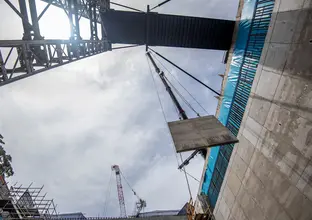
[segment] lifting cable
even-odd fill
[[[161,106],[162,111],[165,121],[168,131],[169,130],[168,123],[168,122],[166,118],[163,106],[161,102],[160,96],[159,94],[155,80],[153,76],[151,67],[148,58],[147,60],[149,67],[150,73],[152,77],[156,90],[159,102]],[[192,195],[188,178],[187,173],[185,167],[182,168],[182,169],[184,173],[186,181],[189,194],[190,198],[191,199],[192,199]],[[177,162],[179,167],[179,162],[177,157],[177,153],[175,152],[174,147],[173,147],[174,153],[176,156]],[[181,161],[183,164],[183,160],[181,152],[180,154],[179,152]],[[173,141],[171,138],[172,143],[173,143]],[[172,146],[175,145],[173,144],[172,144]]]
[[[199,113],[195,110],[192,106],[178,90],[170,81],[164,74],[164,77],[168,83],[175,91],[181,99],[198,117],[200,117]]]
[[[187,172],[185,173],[196,181],[199,182],[201,182],[199,180],[192,175]]]
[[[153,59],[154,57],[156,61],[157,60],[159,64],[163,66],[173,79],[177,81],[178,83],[190,96],[199,106],[200,108],[208,114],[209,114],[207,110],[203,107],[195,97],[187,90],[177,78],[177,77],[174,76],[174,74],[172,74],[164,64],[153,54],[152,53]]]
[[[152,73],[152,69],[149,61],[147,57],[146,57],[150,72],[151,78],[152,76],[154,86],[155,88],[159,103],[161,107],[162,113],[164,118],[165,124],[166,127],[168,128],[167,120],[164,109],[163,105],[161,101],[160,95],[158,90],[157,85]],[[178,158],[173,145],[173,141],[172,140],[172,144],[171,144],[173,148],[174,153],[176,158],[177,164],[179,167],[179,163]],[[176,107],[175,108],[176,110]]]
[[[214,93],[219,96],[220,96],[222,95],[204,83],[200,80],[195,77],[180,67],[178,66],[174,63],[160,54],[149,47],[148,47],[150,50],[159,56],[163,59],[167,61],[167,62],[171,64],[190,77],[194,79],[194,80],[198,82],[210,90]]]
[[[172,0],[166,0],[157,5],[152,8],[151,9],[150,11],[165,4],[171,1]]]
[[[133,10],[138,12],[142,12],[145,13],[145,12],[138,9],[134,8],[128,6],[113,2],[110,2],[110,4],[116,5],[122,7]]]
[[[112,48],[112,50],[116,50],[121,49],[129,48],[141,46],[143,44],[135,44],[137,45],[132,45],[124,46],[116,47]]]
[[[127,179],[126,178],[123,174],[121,170],[120,169],[120,173],[121,175],[124,179],[126,183],[132,191],[136,197],[137,196],[139,198],[140,198],[131,186]]]

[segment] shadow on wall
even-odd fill
[[[268,42],[262,50],[267,52],[266,56],[261,59],[259,64],[262,65],[264,70],[271,71],[280,74],[285,73],[285,75],[302,78],[312,82],[312,64],[311,60],[312,52],[312,8],[304,10],[285,11],[272,14],[272,18],[276,18],[275,22],[271,22],[269,30],[269,34],[265,40]]]
[[[273,103],[282,107],[286,108],[290,110],[292,109],[295,110],[299,110],[310,113],[311,111],[312,113],[312,108],[303,106],[296,105],[294,104],[281,101],[275,100],[274,99],[272,100],[269,99],[255,94],[251,94],[250,97],[250,98],[259,100]],[[312,138],[312,133],[311,135],[311,140]]]

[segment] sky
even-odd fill
[[[145,46],[108,52],[44,72],[32,77],[18,81],[0,88],[0,131],[6,142],[5,149],[12,157],[15,174],[8,182],[29,185],[32,181],[35,186],[43,185],[48,198],[53,198],[57,205],[57,211],[62,213],[81,212],[88,216],[119,216],[119,209],[115,178],[111,170],[111,165],[118,164],[129,182],[141,198],[145,199],[147,203],[146,211],[172,209],[180,209],[189,200],[189,196],[184,174],[177,169],[177,160],[172,140],[169,133],[166,121],[178,120],[178,116],[168,96],[155,72],[150,72],[145,54]],[[217,75],[224,72],[225,67],[222,63],[224,52],[207,50],[156,47],[155,49],[215,89],[221,91],[221,78]],[[235,19],[238,0],[173,0],[156,11],[163,13],[230,19]],[[211,92],[168,64],[162,61],[166,67],[195,97],[207,111],[201,109],[167,72],[169,78],[201,115],[215,114],[217,101]],[[63,11],[51,6],[40,22],[40,30],[45,39],[69,39],[69,25]],[[0,39],[22,39],[22,28],[20,20],[4,1],[0,1],[0,12],[3,16],[0,25]],[[187,171],[199,180],[202,174],[204,161],[203,157],[197,156],[187,167]],[[132,215],[136,198],[123,179],[127,214]],[[146,4],[155,5],[161,1],[155,0],[118,0],[119,3],[145,10]],[[81,34],[84,39],[89,39],[88,21],[81,19]],[[199,183],[189,178],[193,198],[198,191]],[[36,1],[39,14],[46,4],[40,1]],[[183,105],[189,117],[196,117],[195,113]],[[156,92],[157,90],[164,109],[164,115]],[[11,2],[18,7],[16,0]],[[188,154],[182,154],[185,159]]]

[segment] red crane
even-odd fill
[[[126,212],[125,202],[124,198],[122,185],[121,180],[120,169],[118,165],[114,165],[111,167],[114,172],[115,170],[116,178],[117,188],[119,204],[120,208],[120,216],[123,217],[127,217]]]
[[[121,177],[123,177],[129,187],[137,198],[138,199],[136,203],[135,202],[135,207],[132,217],[138,217],[140,213],[146,206],[146,201],[140,198],[138,195],[131,186],[121,171],[118,165],[114,165],[111,167],[113,172],[114,171],[115,171],[116,177],[117,188],[119,204],[120,208],[120,216],[123,217],[127,217],[126,212],[125,202],[123,193],[123,189],[121,181]]]

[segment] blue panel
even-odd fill
[[[219,151],[219,147],[213,147],[212,149],[211,147],[210,153],[206,170],[202,187],[202,193],[206,194],[206,195],[208,194],[208,190],[211,180],[213,172],[213,171],[215,168],[215,166],[217,158]]]
[[[248,99],[251,90],[252,84],[260,58],[266,35],[269,25],[274,5],[274,0],[245,0],[244,7],[242,13],[242,19],[239,25],[236,42],[234,48],[233,55],[227,80],[224,91],[224,97],[220,109],[219,120],[231,130],[234,135],[237,135],[238,133]],[[216,147],[211,149],[210,155],[201,192],[207,195],[211,209],[215,206],[224,177],[234,145],[223,145],[225,146]]]

